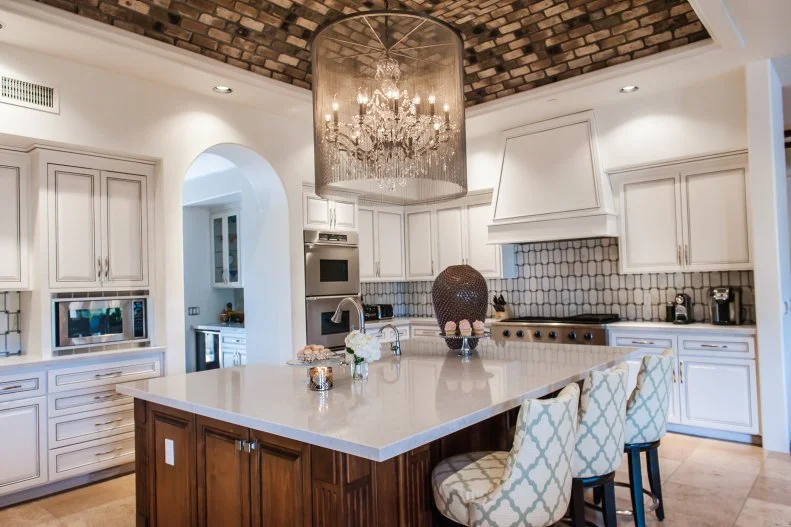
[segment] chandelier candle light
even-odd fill
[[[321,197],[342,191],[353,192],[364,198],[400,203],[423,203],[466,195],[467,190],[464,109],[462,78],[462,40],[458,33],[444,22],[419,14],[401,11],[369,11],[348,16],[329,23],[318,30],[311,45],[312,53],[316,190]]]

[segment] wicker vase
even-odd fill
[[[471,323],[476,320],[484,321],[488,307],[488,289],[486,281],[478,271],[467,265],[449,266],[437,276],[432,288],[432,298],[434,309],[439,325],[440,331],[444,331],[445,322],[452,321],[458,323],[466,318]],[[460,349],[462,344],[461,339],[445,339],[451,349]],[[469,346],[474,349],[477,344],[477,339],[472,339]]]

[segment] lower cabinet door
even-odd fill
[[[252,509],[253,523],[255,527],[288,525],[294,527],[312,525],[312,499],[310,446],[300,442],[262,432],[251,430],[252,438],[257,444],[257,454],[252,457],[254,465],[252,469]]]
[[[46,397],[37,397],[0,404],[0,495],[6,494],[45,483],[48,477],[46,461],[46,415],[47,401]]]
[[[758,398],[755,360],[696,358],[680,357],[679,383],[682,399],[682,424],[719,430],[753,434],[759,434]]]
[[[248,428],[197,416],[197,476],[198,498],[198,525],[202,527],[206,526],[249,527],[251,519],[250,485],[251,481],[251,457]]]

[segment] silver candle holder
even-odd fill
[[[332,389],[334,385],[333,380],[333,372],[331,366],[315,366],[308,369],[309,388],[313,391],[326,391]]]

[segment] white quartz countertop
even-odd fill
[[[194,330],[203,330],[225,332],[237,332],[241,333],[245,332],[245,327],[243,323],[239,323],[223,324],[218,322],[213,324],[201,324],[193,325],[192,328]]]
[[[589,371],[608,367],[622,361],[638,351],[634,348],[526,343],[497,344],[489,340],[483,341],[471,359],[463,360],[455,351],[449,351],[441,338],[420,337],[403,341],[401,358],[389,355],[371,365],[368,381],[356,382],[351,381],[346,367],[334,367],[335,388],[326,392],[309,391],[306,384],[306,369],[281,365],[256,365],[221,369],[123,384],[117,387],[118,392],[163,405],[377,461],[383,461],[518,406],[524,399],[544,396],[586,376]]]
[[[649,322],[627,321],[623,321],[614,323],[607,324],[607,328],[615,330],[628,329],[677,332],[700,332],[748,335],[756,335],[756,325],[740,325],[736,326],[722,325],[716,325],[708,323],[676,324],[664,322]]]
[[[129,355],[138,355],[157,352],[161,353],[165,351],[165,347],[159,346],[152,346],[150,347],[144,347],[130,348],[119,350],[113,350],[77,353],[70,355],[45,357],[40,355],[24,355],[16,356],[0,357],[0,372],[17,369],[26,369],[55,366],[65,366],[69,364],[117,357],[122,358]]]

